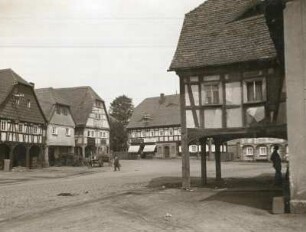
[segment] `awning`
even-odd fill
[[[144,150],[143,148],[143,152],[154,152],[156,147],[156,145],[145,145]]]
[[[128,152],[129,153],[138,153],[140,148],[140,146],[138,145],[133,145],[129,147]]]

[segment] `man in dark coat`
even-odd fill
[[[120,167],[119,158],[120,157],[116,156],[114,158],[114,171],[117,171],[117,168],[119,172],[120,171]]]
[[[279,153],[278,155],[278,150],[279,148],[276,144],[274,147],[274,150],[272,154],[270,159],[273,163],[273,166],[275,170],[275,175],[274,184],[277,185],[281,185],[282,183],[281,163],[281,159]]]

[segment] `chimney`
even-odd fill
[[[165,102],[165,97],[164,93],[161,93],[160,96],[159,103],[162,104]]]

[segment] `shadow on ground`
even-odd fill
[[[215,193],[209,197],[199,200],[202,202],[215,201],[219,201],[233,204],[242,205],[263,210],[270,211],[272,210],[272,203],[273,197],[279,196],[283,196],[283,189],[280,187],[273,186],[273,176],[269,175],[261,175],[256,177],[248,178],[226,178],[221,181],[217,181],[213,178],[209,178],[206,185],[202,187]],[[148,185],[149,188],[181,188],[182,186],[180,177],[159,177],[151,180]],[[196,177],[191,177],[191,184],[192,188],[202,188],[201,184],[201,179]]]

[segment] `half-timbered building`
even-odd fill
[[[179,149],[181,138],[181,129],[179,95],[167,95],[161,94],[160,97],[154,97],[143,100],[134,110],[127,128],[130,146],[128,152],[131,153],[137,153],[146,156],[150,154],[155,157],[162,158],[171,158],[176,157],[179,153]]]
[[[44,159],[43,155],[46,127],[46,121],[34,91],[34,85],[26,81],[17,74],[12,69],[0,70],[0,169],[4,169],[4,160],[10,160],[9,164],[9,168],[16,167],[25,167],[29,168],[42,167]]]
[[[56,92],[69,103],[72,115],[75,122],[75,153],[84,157],[88,157],[92,155],[101,155],[109,153],[109,137],[110,131],[108,114],[105,105],[105,103],[102,99],[91,87],[86,86],[82,87],[65,88],[55,89]]]
[[[216,178],[221,180],[220,145],[224,142],[238,138],[263,137],[286,138],[286,94],[284,73],[282,11],[278,1],[246,0],[208,0],[186,15],[177,48],[169,71],[175,71],[180,80],[181,112],[182,126],[183,174],[183,186],[187,188],[190,186],[190,178],[188,144],[199,139],[203,149],[203,158],[205,155],[205,142],[207,138],[213,138],[216,148]],[[202,167],[203,185],[206,180],[205,159],[203,159]]]
[[[39,101],[48,123],[47,127],[46,140],[45,159],[45,163],[51,166],[59,164],[64,160],[70,155],[74,155],[75,141],[74,133],[75,127],[75,123],[72,116],[69,104],[59,93],[52,88],[45,88],[41,89],[36,89],[35,91]]]

